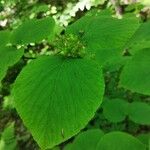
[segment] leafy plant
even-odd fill
[[[35,60],[26,60],[27,64],[17,76],[12,88],[11,93],[15,108],[33,137],[42,149],[52,148],[57,145],[69,139],[79,133],[95,115],[95,113],[100,107],[102,100],[104,101],[102,107],[104,117],[111,122],[123,122],[128,115],[130,120],[138,124],[150,125],[149,115],[150,111],[150,106],[144,102],[131,102],[117,98],[107,100],[103,100],[105,84],[104,81],[104,74],[108,71],[117,71],[120,75],[118,88],[122,87],[126,90],[130,90],[146,96],[150,94],[150,79],[149,75],[150,57],[150,48],[149,41],[150,37],[149,30],[149,22],[143,23],[136,17],[132,14],[125,14],[122,19],[118,19],[111,16],[111,12],[108,10],[104,11],[92,10],[74,23],[67,27],[65,32],[56,37],[56,25],[54,21],[51,17],[47,17],[39,19],[32,19],[24,22],[11,32],[7,31],[0,31],[0,37],[3,41],[0,50],[0,80],[4,79],[7,69],[25,57],[34,42],[42,48],[42,41],[47,42],[48,47],[44,53],[48,55],[37,56]],[[92,130],[79,135],[74,141],[68,149],[81,149],[122,150],[127,149],[146,150],[146,146],[137,139],[127,133],[119,132],[113,132],[105,134],[99,130]],[[51,54],[48,54],[50,46]],[[89,140],[93,143],[89,146]]]

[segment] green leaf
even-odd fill
[[[133,35],[127,43],[126,45],[126,49],[128,49],[128,50],[131,54],[135,54],[138,51],[142,49],[149,48],[150,48],[150,29],[149,31],[150,25],[150,21],[148,21],[146,22],[141,24]]]
[[[96,147],[99,141],[104,134],[103,131],[102,131],[98,129],[91,129],[93,130],[89,130],[82,133],[77,136],[74,141],[72,145],[71,150],[96,150]]]
[[[0,142],[0,150],[16,150],[17,142],[15,138],[14,127],[14,123],[12,123],[7,127],[5,128],[2,134]]]
[[[108,99],[105,99],[103,105],[102,104],[103,109],[103,113],[106,119],[107,119],[112,122],[120,122],[124,120],[126,116],[127,112],[126,110],[127,110],[128,103],[126,101],[119,99],[110,99],[112,100]]]
[[[87,59],[76,59],[53,56],[42,56],[35,60],[25,67],[17,78],[12,92],[12,96],[14,99],[15,106],[24,123],[32,133],[33,137],[37,142],[43,149],[50,148],[68,139],[79,132],[88,122],[94,115],[95,112],[100,105],[101,104],[104,91],[104,84],[103,80],[102,71],[95,61]]]
[[[11,47],[1,46],[0,49],[0,81],[4,78],[9,67],[13,66],[16,62],[17,63],[22,56],[24,52],[24,50],[22,49],[17,49],[13,47]]]
[[[106,63],[110,65],[116,64],[116,61],[123,59],[123,54],[126,42],[131,38],[140,25],[140,24],[138,20],[135,16],[129,15],[124,16],[124,18],[122,19],[113,18],[109,12],[105,11],[99,12],[98,11],[93,13],[88,13],[87,15],[83,17],[67,28],[67,34],[71,34],[70,33],[78,35],[85,44],[86,46],[87,52],[94,54],[96,59],[100,64],[101,65],[105,66]],[[117,64],[120,66],[120,63],[124,62],[123,61],[119,61],[121,62]]]
[[[2,30],[1,32],[0,30],[0,46],[3,46],[7,44],[8,42],[9,44],[10,36],[10,31],[6,30]]]
[[[150,125],[150,106],[148,104],[140,102],[134,102],[130,104],[129,107],[129,115],[128,113],[130,120],[131,120],[135,122],[136,123],[146,125]]]
[[[49,35],[53,33],[53,28],[54,30],[55,23],[53,19],[54,18],[48,17],[40,19],[35,19],[29,20],[21,24],[18,28],[13,31],[11,38],[11,42],[14,44],[27,44],[31,43],[43,41],[41,40],[48,38]]]
[[[132,136],[126,133],[122,132],[110,132],[112,133],[105,134],[100,140],[96,149],[97,150],[146,150],[146,146],[139,141],[139,140]]]
[[[120,86],[124,86],[123,87],[132,91],[135,92],[147,95],[150,95],[150,56],[150,49],[143,49],[139,51],[138,51],[128,63],[126,64],[121,73],[120,80]]]

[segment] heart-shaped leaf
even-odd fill
[[[104,84],[103,80],[102,71],[95,61],[87,59],[77,59],[53,56],[43,56],[33,61],[23,69],[19,76],[18,76],[13,88],[12,95],[14,99],[15,106],[19,114],[37,142],[43,149],[50,148],[68,139],[80,131],[88,122],[94,115],[95,112],[100,105],[102,101],[102,97],[104,92]]]

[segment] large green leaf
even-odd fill
[[[85,59],[75,59],[53,56],[43,56],[28,64],[23,70],[18,77],[15,83],[13,88],[12,95],[14,99],[15,106],[19,114],[23,120],[25,124],[31,132],[34,138],[43,149],[50,148],[68,139],[80,131],[88,122],[94,115],[95,112],[100,105],[102,101],[102,97],[104,92],[104,86],[102,72],[100,67],[93,60]]]
[[[120,122],[124,120],[127,114],[127,109],[128,103],[126,101],[119,99],[114,99],[108,100],[110,99],[105,99],[105,100],[103,104],[103,113],[106,119],[107,119],[112,122]]]
[[[54,18],[48,17],[40,19],[35,19],[29,20],[23,23],[16,29],[12,32],[11,41],[14,44],[27,44],[37,42],[43,41],[41,40],[48,38],[49,35],[53,33],[53,28],[54,30],[55,23],[53,19]]]
[[[78,35],[85,44],[86,48],[89,53],[94,54],[99,63],[105,66],[107,62],[107,66],[110,65],[116,64],[116,60],[119,66],[123,61],[121,60],[124,59],[123,54],[125,46],[128,41],[132,36],[138,28],[140,24],[138,20],[135,16],[127,15],[122,19],[113,18],[109,12],[105,11],[99,12],[98,11],[93,13],[89,13],[85,16],[80,19],[67,28],[67,34],[71,34],[70,33]],[[117,61],[120,60],[120,62]]]
[[[120,86],[124,86],[123,87],[128,89],[134,92],[137,92],[143,94],[150,95],[150,49],[143,49],[139,51],[133,56],[133,58],[129,61],[128,62],[123,69],[122,74],[121,72],[120,82]]]
[[[10,38],[9,40],[10,36],[10,31],[6,30],[2,30],[1,32],[0,30],[0,46],[5,45],[8,43],[9,43]]]
[[[8,67],[11,67],[12,66],[19,61],[19,60],[22,56],[24,51],[22,50],[24,49],[17,49],[13,47],[11,47],[1,46],[0,49],[0,81],[3,79],[8,69]]]
[[[101,130],[97,129],[91,129],[93,130],[89,130],[78,135],[72,145],[71,150],[96,150],[96,147],[99,141],[104,134]]]
[[[147,125],[150,125],[150,105],[146,104],[147,103],[138,102],[134,102],[130,104],[129,107],[129,113],[128,111],[129,115],[128,113],[130,119],[136,123]]]
[[[146,146],[137,139],[134,137],[126,133],[122,132],[110,132],[112,133],[105,134],[100,140],[96,149],[97,150],[146,150]]]

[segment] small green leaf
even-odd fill
[[[3,46],[1,47],[0,48],[0,81],[4,78],[9,67],[13,66],[16,62],[17,63],[22,56],[24,52],[24,50],[22,49],[17,49],[13,47],[9,47]]]
[[[140,102],[134,102],[130,104],[129,107],[129,115],[128,113],[130,120],[131,120],[135,122],[136,123],[146,125],[150,125],[150,106],[148,104]]]
[[[37,142],[43,149],[50,148],[68,139],[79,132],[88,122],[94,115],[95,112],[100,105],[101,104],[104,91],[104,84],[102,72],[101,68],[93,60],[85,59],[75,59],[53,56],[43,56],[33,61],[25,67],[17,78],[12,91],[12,96],[14,99],[15,106],[24,123],[32,133],[33,137]]]
[[[109,133],[104,135],[100,140],[96,149],[97,150],[146,150],[146,146],[137,139],[134,137],[126,133],[122,132],[111,132]]]
[[[120,122],[124,120],[126,116],[127,112],[126,110],[127,110],[128,103],[126,101],[119,99],[110,99],[112,100],[108,99],[105,99],[103,105],[102,104],[103,108],[103,113],[106,119],[107,119],[112,122]]]
[[[134,92],[141,93],[141,94],[150,95],[150,49],[142,49],[135,54],[132,59],[128,61],[128,62],[123,69],[123,70],[120,77],[120,86],[124,86],[123,87],[128,89]]]
[[[72,145],[71,150],[96,150],[96,147],[99,141],[104,134],[103,131],[102,131],[98,129],[93,129],[86,131],[78,135],[75,139],[75,140]]]
[[[49,38],[47,37],[51,35],[49,34],[53,34],[53,30],[54,30],[55,23],[53,19],[54,18],[48,17],[40,19],[35,19],[29,20],[23,23],[16,29],[12,32],[11,41],[14,44],[27,44],[31,43],[38,42],[42,41],[44,39]]]

